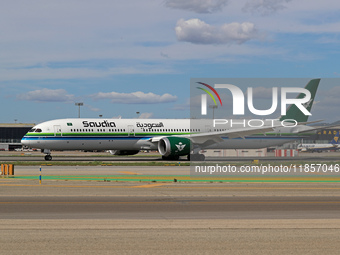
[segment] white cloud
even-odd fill
[[[173,70],[157,66],[143,65],[139,65],[135,67],[123,66],[106,69],[99,70],[94,68],[51,68],[46,67],[36,68],[27,68],[5,69],[0,69],[2,74],[0,77],[0,81],[30,80],[60,79],[90,78],[97,78],[106,77],[114,75],[139,74],[156,74],[169,73],[173,72]]]
[[[262,99],[268,99],[272,100],[273,90],[273,88],[260,87],[256,87],[254,88],[253,89],[253,98]],[[278,89],[278,93],[280,93],[279,91]]]
[[[172,109],[172,110],[181,111],[190,111],[190,107],[193,106],[200,106],[201,101],[200,96],[198,97],[192,98],[190,101],[190,98],[186,99],[185,103],[183,103],[175,104]]]
[[[283,4],[290,2],[292,0],[249,0],[245,5],[242,10],[248,12],[258,12],[262,14],[263,15],[268,15],[274,13],[278,11],[286,8],[287,7]]]
[[[338,96],[340,92],[340,86],[338,86],[331,88],[327,88],[327,90],[321,91],[319,92],[317,96],[318,100],[320,103],[315,103],[314,101],[313,107],[311,112],[314,120],[326,120],[327,122],[331,122],[339,120],[339,116],[338,111],[339,113],[340,102]],[[321,83],[320,85],[326,86],[332,84],[328,82],[329,83]]]
[[[73,101],[74,99],[74,95],[72,95],[68,94],[66,90],[62,89],[54,89],[56,90],[43,88],[43,89],[39,90],[31,91],[24,94],[17,95],[17,99],[22,100],[32,101],[41,102],[66,102]]]
[[[195,12],[198,13],[212,13],[217,11],[221,11],[224,6],[228,3],[228,0],[184,0],[186,1],[180,0],[165,0],[165,4],[166,6],[174,9],[178,9]]]
[[[249,40],[259,38],[259,34],[254,24],[249,22],[239,23],[235,22],[227,24],[224,24],[220,27],[216,27],[208,24],[198,19],[193,19],[187,20],[181,19],[177,21],[177,25],[175,29],[177,38],[179,41],[183,41],[190,42],[196,44],[230,44],[234,43],[241,44]]]
[[[175,102],[177,99],[177,97],[167,93],[162,95],[158,95],[150,92],[148,93],[138,91],[136,92],[131,93],[127,93],[107,92],[109,93],[100,92],[93,95],[91,97],[96,100],[105,99],[110,99],[112,103],[129,104],[149,104],[162,103]]]
[[[139,119],[148,119],[152,117],[153,115],[153,113],[144,112],[146,113],[141,113],[139,117]]]
[[[93,106],[88,104],[84,104],[84,106],[86,106],[90,111],[97,112],[101,111],[101,109],[99,108],[93,107]]]

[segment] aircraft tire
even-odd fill
[[[165,160],[179,160],[179,156],[167,156],[169,157],[162,156],[162,159]]]
[[[50,155],[45,155],[45,160],[47,161],[51,161],[52,160],[52,156]]]
[[[201,154],[190,154],[192,155],[188,155],[188,160],[195,161],[205,161],[205,155]]]

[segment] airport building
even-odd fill
[[[274,148],[281,149],[296,149],[298,145],[302,143],[309,144],[326,144],[331,142],[338,131],[340,131],[340,125],[338,126],[334,126],[330,128],[326,128],[314,126],[316,128],[320,128],[315,134],[308,137],[302,138],[299,140],[284,144],[285,145],[275,147],[270,149],[276,149]]]
[[[331,128],[318,130],[316,134],[304,139],[303,142],[306,143],[328,143],[333,139],[336,134],[336,133],[340,131],[340,126],[336,126]]]
[[[8,124],[4,123],[6,124],[0,124],[0,150],[5,150],[5,151],[9,150],[13,150],[17,148],[21,148],[22,147],[20,142],[21,142],[22,137],[36,124],[24,123],[12,123]]]

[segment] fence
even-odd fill
[[[1,175],[7,176],[12,175],[13,177],[14,173],[14,165],[12,164],[1,164]]]

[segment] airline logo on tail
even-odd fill
[[[339,131],[338,131],[331,142],[333,144],[339,144]]]
[[[303,113],[306,117],[312,115],[308,109],[312,105],[313,99],[311,92],[307,88],[292,87],[281,87],[280,90],[281,100],[280,104],[281,108],[281,115],[287,115],[287,105],[293,105]],[[243,92],[240,88],[235,85],[231,84],[215,84],[214,88],[206,83],[196,82],[210,89],[217,97],[222,107],[222,101],[220,96],[215,89],[227,89],[231,92],[233,100],[233,115],[245,115],[245,96]],[[270,108],[265,110],[260,110],[255,108],[253,103],[253,99],[254,95],[252,87],[248,87],[246,95],[247,95],[247,105],[250,112],[255,115],[263,116],[273,114],[276,110],[278,106],[279,91],[279,87],[272,87],[272,104]],[[202,90],[207,93],[201,95],[201,115],[207,115],[207,94],[211,97],[214,103],[217,108],[217,103],[214,96],[208,89],[197,87],[198,89]],[[297,98],[288,98],[289,93],[300,93]]]
[[[313,102],[313,98],[312,98],[307,102],[302,105],[307,109],[308,109]]]

